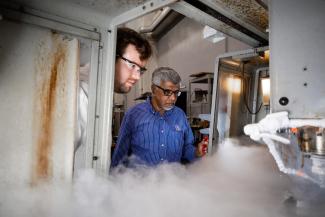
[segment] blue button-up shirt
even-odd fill
[[[195,147],[193,146],[194,140],[193,134],[186,117],[185,113],[179,108],[175,107],[168,111],[165,111],[163,115],[155,111],[151,104],[151,100],[149,97],[146,102],[138,104],[127,111],[123,119],[119,133],[117,145],[112,158],[111,167],[114,167],[126,159],[130,150],[137,160],[128,163],[143,163],[150,166],[156,165],[163,162],[181,162],[181,160],[193,161],[195,158]]]

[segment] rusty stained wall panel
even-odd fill
[[[208,0],[211,2],[225,9],[236,17],[252,25],[258,29],[263,32],[265,32],[268,27],[268,11],[254,0],[240,0],[242,1],[234,0]]]
[[[33,173],[33,183],[41,179],[61,178],[68,179],[72,178],[74,137],[76,104],[77,80],[77,72],[79,64],[79,48],[77,39],[70,39],[62,35],[55,33],[51,33],[38,44],[35,64],[36,80],[36,86],[35,91],[36,96],[35,101],[35,110],[37,115],[34,115],[35,138],[35,145]]]
[[[0,164],[1,179],[2,183],[21,184],[36,184],[45,179],[71,180],[72,176],[74,138],[75,132],[77,88],[77,75],[79,63],[79,47],[77,39],[70,39],[62,35],[53,33],[49,30],[25,24],[2,21],[0,25],[1,32],[0,37],[0,55],[1,59],[0,68],[0,98],[1,102],[0,111],[0,130],[1,134],[0,153],[2,160]]]

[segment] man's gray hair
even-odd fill
[[[161,85],[161,82],[164,82],[169,81],[176,85],[181,83],[181,79],[179,75],[176,71],[171,68],[167,67],[160,67],[156,69],[155,69],[152,75],[152,83],[156,85]]]

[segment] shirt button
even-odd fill
[[[164,144],[161,144],[162,147],[164,147]]]
[[[162,158],[159,160],[163,161],[165,159]]]
[[[165,131],[161,130],[161,134],[162,133]]]

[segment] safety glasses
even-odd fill
[[[127,64],[128,68],[130,68],[132,70],[136,69],[137,71],[138,73],[139,71],[140,75],[142,75],[148,70],[144,67],[142,67],[136,63],[124,57],[117,55],[118,58],[120,58]]]
[[[181,95],[181,91],[179,90],[177,90],[173,91],[169,89],[165,89],[157,85],[154,85],[157,87],[162,90],[164,95],[167,96],[171,96],[173,94],[177,97],[179,97]]]

